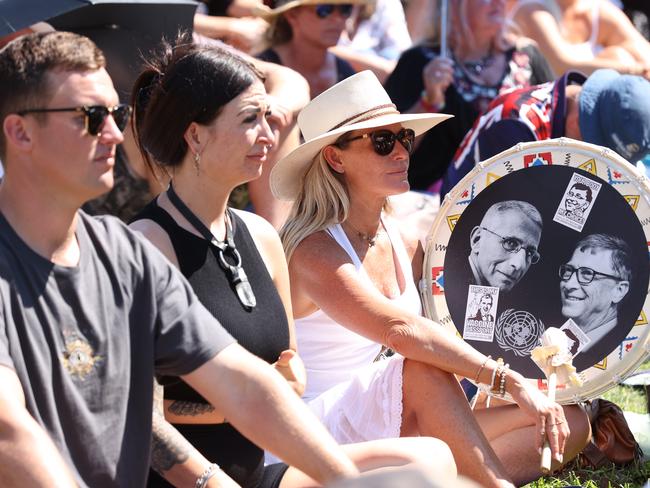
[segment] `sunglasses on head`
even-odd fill
[[[82,112],[84,115],[85,130],[92,136],[97,136],[100,132],[109,114],[112,115],[116,125],[122,133],[125,129],[131,114],[131,107],[127,104],[120,104],[115,106],[110,107],[99,105],[62,108],[40,109],[30,109],[17,112],[18,115],[23,115],[31,113],[70,112]]]
[[[349,18],[352,13],[353,9],[353,4],[340,4],[336,5],[332,4],[318,4],[315,9],[317,16],[322,19],[326,18],[332,14],[333,14],[335,10],[338,10],[340,15],[345,18]]]
[[[335,144],[340,146],[352,141],[366,138],[370,138],[375,152],[379,155],[384,156],[388,155],[393,151],[396,141],[400,142],[410,155],[413,150],[415,135],[413,129],[403,128],[396,133],[386,129],[382,129],[378,130],[358,136],[353,137],[341,140]]]

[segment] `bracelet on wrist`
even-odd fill
[[[478,384],[479,382],[479,378],[488,361],[491,359],[491,355],[488,355],[481,365],[475,378],[475,383]]]
[[[427,90],[422,90],[420,98],[420,103],[423,108],[428,112],[433,113],[437,113],[445,108],[445,104],[444,99],[442,104],[439,104],[431,102],[426,91]]]
[[[209,479],[213,477],[217,472],[220,469],[218,464],[214,463],[209,465],[197,480],[196,479],[195,488],[205,488]]]

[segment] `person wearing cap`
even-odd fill
[[[509,92],[494,100],[466,135],[458,149],[445,175],[441,194],[441,198],[481,161],[485,160],[521,142],[566,137],[606,147],[613,150],[633,164],[642,159],[650,152],[650,82],[640,76],[622,75],[611,69],[596,70],[589,78],[577,72],[569,72],[553,82]]]
[[[417,285],[422,271],[423,251],[417,239],[407,237],[386,211],[389,197],[409,190],[407,171],[415,137],[450,117],[443,114],[400,114],[375,76],[367,70],[344,80],[311,101],[300,113],[297,120],[306,142],[278,162],[271,173],[271,188],[276,197],[294,201],[293,209],[280,234],[289,263],[292,300],[298,346],[308,374],[304,398],[338,441],[349,442],[402,435],[435,435],[450,445],[460,473],[487,487],[521,485],[540,476],[538,450],[544,436],[550,437],[555,467],[575,456],[585,445],[590,431],[584,413],[576,406],[563,407],[549,400],[522,376],[484,355],[438,324],[423,317]],[[498,395],[509,393],[517,404],[478,411],[473,414],[454,374],[486,384]],[[398,353],[386,360],[374,361],[385,346]]]
[[[328,0],[328,3],[320,3],[316,0],[279,0],[274,9],[266,8],[257,8],[256,13],[271,23],[268,34],[271,47],[257,55],[258,59],[283,65],[293,69],[305,77],[309,84],[312,98],[329,87],[355,73],[354,69],[348,62],[329,51],[330,47],[336,46],[345,27],[345,21],[352,15],[354,4],[364,4],[368,0]]]

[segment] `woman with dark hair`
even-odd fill
[[[239,185],[259,177],[269,149],[275,141],[266,119],[270,115],[268,101],[261,77],[254,67],[235,55],[219,48],[197,46],[180,39],[174,47],[168,46],[162,55],[152,60],[136,82],[134,89],[134,131],[145,161],[170,174],[171,185],[145,208],[131,225],[150,239],[187,278],[201,301],[242,346],[277,368],[300,395],[304,388],[304,368],[296,353],[286,260],[277,234],[270,224],[260,217],[247,212],[230,209],[227,204],[230,192]],[[215,461],[240,485],[253,487],[314,485],[304,474],[282,463],[264,467],[262,450],[240,434],[198,394],[178,378],[164,378],[164,417],[155,413],[152,468],[175,484],[192,483],[200,474],[196,467]],[[443,443],[433,439],[411,439],[398,445],[393,442],[348,447],[349,457],[364,466],[413,462],[426,453],[430,456],[427,461],[443,472],[455,472],[449,451]],[[150,485],[159,486],[165,482],[153,475]],[[188,441],[202,454],[194,451]]]

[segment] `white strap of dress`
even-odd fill
[[[398,229],[394,227],[389,221],[389,219],[382,219],[383,226],[386,230],[392,246],[397,258],[402,274],[407,286],[414,282],[411,263],[402,238]]]
[[[353,248],[346,234],[341,225],[338,223],[333,225],[326,229],[326,231],[346,252],[349,256],[357,269],[359,271],[363,270],[363,266],[356,252]]]

